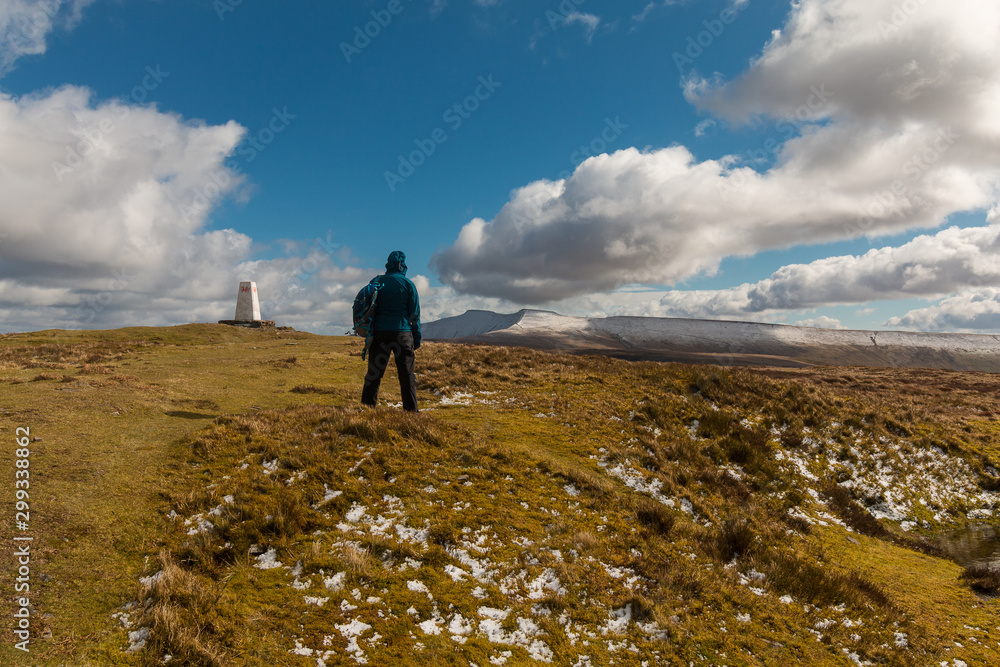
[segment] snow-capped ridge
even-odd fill
[[[515,345],[572,352],[602,354],[638,359],[741,365],[804,366],[818,364],[878,366],[1000,372],[1000,339],[999,335],[860,330],[836,330],[768,323],[697,319],[619,316],[604,318],[572,317],[545,310],[523,309],[509,315],[480,310],[424,324],[424,339]]]

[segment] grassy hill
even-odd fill
[[[27,665],[611,665],[980,665],[1000,663],[1000,600],[980,595],[996,588],[996,575],[967,573],[930,546],[934,534],[975,521],[998,522],[1000,378],[986,374],[825,367],[805,370],[731,369],[559,355],[528,350],[427,343],[417,354],[422,413],[358,406],[363,370],[358,339],[202,325],[83,332],[51,331],[3,336],[0,342],[0,412],[9,446],[0,449],[7,509],[0,520],[6,545],[14,535],[31,536],[30,654],[15,649],[14,549],[0,551],[3,598],[0,664]],[[22,532],[15,524],[15,428],[30,428],[30,528]],[[383,382],[383,400],[399,403],[392,370]]]

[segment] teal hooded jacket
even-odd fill
[[[386,274],[375,278],[372,282],[380,279],[382,286],[379,291],[373,326],[373,331],[386,332],[412,331],[415,344],[419,344],[421,337],[419,296],[415,284],[405,276],[406,271],[405,254],[400,251],[395,251],[389,255],[386,265]]]

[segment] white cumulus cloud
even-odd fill
[[[88,88],[69,85],[19,97],[0,91],[0,313],[6,330],[163,325],[233,318],[238,282],[256,280],[264,317],[304,329],[340,334],[350,327],[350,306],[355,293],[376,271],[359,269],[348,252],[327,235],[310,242],[287,242],[282,258],[256,260],[253,239],[233,229],[211,229],[211,214],[225,198],[244,198],[245,180],[224,164],[243,138],[246,129],[234,121],[214,126],[137,103],[142,98],[97,100]],[[52,30],[73,28],[91,0],[0,0],[0,76],[11,70],[20,58],[43,53]],[[141,74],[143,96],[168,79],[170,73],[152,65]]]
[[[949,297],[931,306],[913,310],[900,317],[893,317],[883,325],[892,329],[927,331],[975,332],[1000,331],[1000,288],[992,287],[964,291]]]
[[[874,249],[860,256],[848,255],[824,258],[810,263],[786,265],[761,281],[721,290],[675,291],[666,293],[659,302],[670,315],[690,317],[742,317],[753,314],[812,309],[827,306],[864,303],[882,300],[941,297],[976,286],[1000,286],[1000,226],[949,228],[932,235],[922,235],[900,246]]]
[[[83,8],[90,4],[94,0],[3,0],[0,4],[0,76],[8,72],[19,58],[28,55],[36,55],[44,53],[46,49],[46,38],[53,29],[59,26],[71,28],[80,20]]]
[[[802,0],[792,6],[787,22],[741,76],[731,81],[690,78],[684,91],[692,104],[732,124],[771,122],[783,138],[759,150],[775,162],[762,172],[735,155],[699,161],[683,146],[641,150],[632,148],[588,159],[567,180],[539,181],[518,189],[492,220],[476,219],[465,225],[455,242],[432,259],[442,281],[461,292],[539,305],[633,283],[666,284],[715,271],[722,259],[773,249],[938,226],[952,213],[996,207],[1000,182],[1000,46],[1000,6],[992,0],[967,0],[960,11],[944,0],[925,0],[914,13],[894,14],[899,3],[889,0]],[[880,298],[875,288],[867,298]]]
[[[265,317],[312,330],[342,333],[349,325],[350,304],[357,289],[371,276],[352,265],[350,256],[327,238],[292,246],[283,258],[254,261],[253,239],[233,229],[210,229],[210,214],[222,200],[238,194],[245,182],[224,165],[246,132],[235,122],[211,125],[119,100],[96,101],[86,88],[67,86],[19,98],[0,92],[0,270],[0,314],[9,330],[171,324],[232,318],[239,280],[257,280]]]

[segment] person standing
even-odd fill
[[[404,410],[418,413],[416,391],[415,362],[415,351],[421,344],[419,296],[415,284],[406,277],[405,254],[401,251],[393,251],[389,256],[385,265],[386,273],[373,279],[372,283],[380,282],[372,327],[372,341],[368,356],[368,368],[365,376],[361,403],[374,407],[377,403],[379,387],[391,354],[395,360]]]

